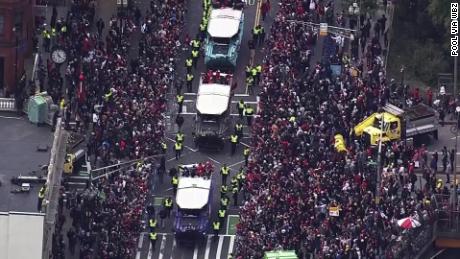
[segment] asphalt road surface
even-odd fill
[[[184,148],[179,160],[175,160],[175,153],[173,149],[175,136],[178,130],[175,120],[178,109],[175,98],[176,90],[172,86],[168,98],[169,107],[166,119],[167,130],[166,134],[168,149],[166,157],[166,170],[181,164],[189,164],[210,161],[214,164],[215,172],[212,178],[214,186],[213,190],[212,209],[213,220],[217,219],[217,211],[220,205],[220,195],[219,191],[221,184],[220,167],[224,164],[230,167],[230,174],[227,181],[228,184],[232,178],[244,164],[244,159],[242,154],[244,146],[249,146],[250,136],[249,129],[244,120],[244,136],[241,140],[236,152],[232,157],[230,153],[230,141],[226,142],[223,151],[208,151],[199,149],[194,146],[192,134],[194,127],[194,120],[196,112],[196,93],[198,89],[200,73],[206,72],[203,57],[203,51],[200,51],[200,59],[194,72],[193,92],[188,93],[186,87],[182,88],[185,98],[182,114],[185,120],[181,130],[185,135]],[[235,223],[237,222],[238,208],[232,205],[234,200],[230,199],[230,205],[227,211],[227,215],[231,220],[227,218],[218,237],[207,236],[202,240],[198,240],[192,245],[177,244],[172,229],[174,214],[164,222],[164,226],[158,229],[158,239],[153,247],[148,238],[147,233],[142,233],[139,242],[136,258],[180,259],[225,258],[233,251],[235,239],[234,232]],[[255,21],[258,2],[250,0],[243,11],[245,16],[243,37],[236,68],[233,77],[237,82],[237,88],[233,97],[231,107],[231,119],[228,128],[228,136],[233,132],[233,128],[238,119],[236,104],[241,98],[256,109],[257,105],[257,95],[247,95],[245,87],[245,67],[249,62],[250,53],[247,43],[252,37],[251,31]],[[195,2],[189,1],[184,36],[188,34],[192,39],[198,31],[202,10],[201,2]],[[163,184],[157,178],[152,186],[153,196],[152,201],[160,210],[162,198],[173,196],[169,177],[165,175]],[[182,46],[183,50],[177,62],[178,77],[185,78],[185,60],[191,51],[189,46]],[[276,6],[272,6],[271,16],[261,23],[268,34]],[[254,63],[259,65],[264,55],[261,47],[256,52]],[[259,92],[256,87],[253,92]],[[239,200],[243,199],[240,194]]]

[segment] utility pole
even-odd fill
[[[376,204],[379,204],[380,200],[380,189],[381,175],[382,167],[381,163],[382,163],[381,159],[382,153],[382,142],[384,127],[385,121],[384,116],[384,112],[381,112],[380,115],[381,115],[380,124],[380,133],[378,150],[377,165],[377,180],[376,187],[375,200]]]

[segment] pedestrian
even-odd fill
[[[218,210],[218,215],[219,221],[221,225],[224,224],[225,220],[226,212],[226,210],[221,208],[221,209]]]
[[[183,144],[180,142],[176,142],[175,145],[175,157],[177,161],[180,158],[183,147]]]
[[[157,233],[155,232],[150,232],[149,234],[150,244],[151,242],[152,251],[156,250],[155,249],[156,242],[157,238]]]
[[[178,108],[178,112],[179,114],[182,113],[182,109],[184,101],[184,96],[181,94],[177,94],[176,97]]]
[[[220,172],[222,177],[222,184],[226,184],[226,181],[230,171],[230,169],[226,164],[225,162],[221,168]]]
[[[219,234],[220,228],[220,221],[214,221],[212,225],[213,225],[214,237],[217,238]]]
[[[238,137],[236,134],[232,134],[230,137],[231,147],[231,155],[235,155],[234,154],[236,151],[237,146],[238,142],[239,142]]]
[[[168,198],[165,198],[163,202],[163,206],[167,213],[166,212],[167,218],[170,218],[170,216],[173,206],[173,202],[171,197],[166,197]]]
[[[238,206],[238,188],[237,186],[233,186],[232,188],[232,192],[234,204],[235,207]]]
[[[243,137],[243,123],[242,125],[241,121],[239,121],[235,124],[234,133],[237,135],[239,139],[242,139]]]
[[[188,93],[190,93],[194,90],[192,89],[193,83],[194,75],[190,73],[187,73],[186,77],[187,89]]]
[[[252,107],[247,104],[245,104],[245,106],[244,113],[247,119],[247,124],[250,128],[252,125],[252,118],[254,111]]]
[[[179,114],[176,116],[176,120],[175,121],[177,125],[179,130],[181,130],[181,128],[184,122],[184,117]]]
[[[237,106],[238,112],[240,119],[240,120],[243,119],[245,107],[245,103],[244,103],[243,99],[239,99],[241,100],[238,102],[236,106]]]
[[[249,147],[245,147],[243,151],[244,160],[245,162],[245,166],[248,166],[248,161],[250,153],[250,149]]]
[[[172,187],[174,195],[175,196],[177,192],[177,189],[179,181],[177,176],[175,175],[174,175],[171,180]]]

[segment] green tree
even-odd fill
[[[432,20],[435,25],[442,26],[445,28],[445,32],[449,32],[450,30],[450,5],[451,1],[449,0],[429,0],[428,8],[427,8]]]

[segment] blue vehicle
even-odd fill
[[[180,168],[179,181],[176,196],[176,200],[177,208],[174,225],[175,237],[184,241],[196,239],[207,235],[210,226],[211,208],[211,195],[212,193],[211,178],[204,176],[200,177],[195,174],[197,164],[193,164],[189,165],[182,165]]]
[[[242,39],[244,23],[244,15],[242,10],[230,8],[222,8],[218,9],[212,9],[207,29],[207,37],[205,41],[205,64],[210,68],[221,68],[226,67],[235,68]]]

